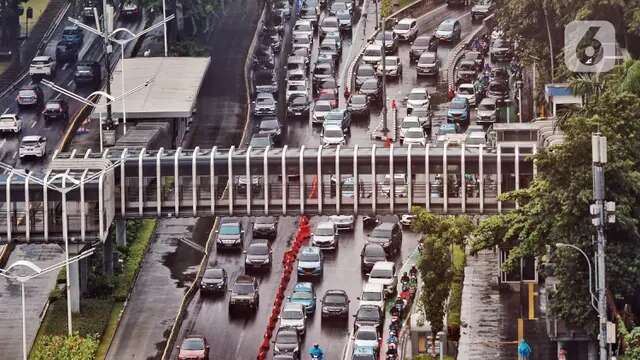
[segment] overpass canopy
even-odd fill
[[[196,106],[197,97],[205,75],[210,63],[210,57],[140,57],[124,59],[125,93],[149,80],[153,81],[150,85],[126,96],[125,108],[127,119],[151,119],[190,118]],[[117,64],[111,80],[111,95],[116,98],[122,95],[122,59]],[[122,101],[117,101],[112,106],[113,118],[122,118]],[[107,109],[103,106],[95,108],[91,115],[91,119],[98,119],[100,112],[105,113]],[[106,99],[102,98],[99,103],[104,104]]]

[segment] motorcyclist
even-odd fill
[[[418,271],[418,270],[415,265],[413,265],[410,270],[409,273],[411,277],[417,277]]]
[[[315,343],[309,352],[312,358],[323,359],[323,353],[321,349],[320,348],[318,343]]]
[[[399,297],[405,300],[405,301],[409,299],[411,296],[410,292],[409,287],[408,285],[403,285],[402,288],[401,293],[400,291]]]
[[[397,344],[398,342],[398,338],[396,335],[395,331],[390,331],[390,334],[387,340],[387,344]]]
[[[404,272],[401,278],[401,283],[404,284],[408,283],[410,279],[407,273],[408,272]]]
[[[395,343],[390,343],[388,346],[388,348],[386,354],[388,356],[397,356],[397,347]]]

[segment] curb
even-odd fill
[[[8,260],[15,244],[13,242],[4,245],[0,245],[0,267],[5,267],[6,263]]]

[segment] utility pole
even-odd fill
[[[106,93],[111,96],[111,86],[110,82],[111,78],[110,57],[113,49],[111,44],[108,39],[110,31],[109,27],[110,21],[109,17],[111,13],[108,9],[107,0],[103,0],[103,29],[104,36],[103,36],[105,52],[104,58],[104,62],[106,73]],[[109,101],[106,106],[107,114],[106,122],[104,123],[105,145],[115,145],[115,125],[113,120],[111,103]]]
[[[375,29],[377,30],[379,27],[378,10],[378,0],[374,0],[375,6]]]
[[[388,131],[387,119],[386,86],[386,36],[385,32],[386,26],[386,18],[382,17],[382,55],[381,59],[382,65],[381,63],[382,69],[382,109],[383,121],[382,130],[386,135]]]
[[[604,165],[607,161],[607,139],[599,133],[592,134],[592,158],[593,180],[593,193],[594,203],[590,207],[590,213],[592,217],[592,224],[596,227],[597,237],[596,270],[599,322],[599,338],[600,360],[607,360],[607,318],[606,295],[606,284],[605,251],[606,241],[604,232],[605,224],[615,222],[615,202],[605,202],[605,192]]]

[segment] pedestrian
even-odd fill
[[[528,360],[532,352],[532,350],[528,343],[523,339],[519,342],[518,349],[518,355],[524,360]]]
[[[447,95],[448,99],[448,101],[450,101],[454,98],[455,94],[454,90],[452,86],[449,86]]]

